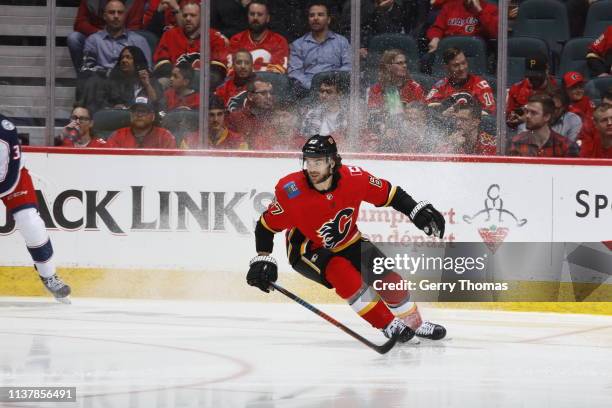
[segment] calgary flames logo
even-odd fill
[[[330,249],[334,248],[346,238],[350,230],[352,222],[352,216],[354,212],[354,208],[345,208],[337,213],[333,218],[321,226],[317,231],[318,235],[322,238],[324,247]]]

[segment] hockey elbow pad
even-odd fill
[[[274,234],[267,228],[262,224],[261,217],[257,224],[255,229],[256,251],[259,253],[264,252],[268,253],[272,253],[273,249],[274,241]]]

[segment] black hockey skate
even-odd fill
[[[66,284],[55,274],[48,278],[40,277],[40,278],[44,285],[50,293],[54,296],[56,300],[62,303],[71,304],[69,297],[71,291],[70,287]]]
[[[424,321],[421,325],[415,332],[416,336],[432,340],[440,340],[446,336],[446,329],[442,326],[428,321]]]
[[[398,343],[405,343],[410,341],[415,336],[415,332],[409,327],[401,320],[395,317],[382,331],[387,338],[391,338],[395,334],[399,334],[398,339]]]

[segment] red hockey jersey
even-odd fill
[[[153,56],[153,60],[156,68],[161,64],[170,62],[174,66],[177,60],[184,54],[200,54],[200,37],[190,39],[186,37],[181,27],[175,27],[165,32],[162,36]],[[209,31],[210,40],[211,60],[220,62],[225,65],[227,58],[227,49],[225,39],[221,33],[211,28]]]
[[[589,97],[585,95],[580,101],[574,102],[569,105],[568,111],[578,114],[584,121],[584,118],[592,118],[595,109],[595,105]]]
[[[77,145],[73,139],[69,138],[64,138],[63,137],[61,147],[68,147],[91,148],[103,148],[108,147],[107,143],[104,139],[98,138],[92,138],[87,145]]]
[[[200,96],[199,92],[193,92],[185,96],[181,96],[177,94],[174,88],[169,88],[164,92],[164,96],[166,103],[166,111],[171,111],[178,108],[188,108],[192,110],[198,110],[200,105]]]
[[[536,93],[533,89],[529,80],[526,78],[521,81],[516,83],[511,86],[508,92],[506,108],[506,117],[508,118],[513,110],[524,106],[532,95]],[[538,93],[551,93],[557,87],[557,83],[554,77],[549,75],[547,79],[547,84],[546,88],[537,90]]]
[[[496,111],[496,104],[493,91],[488,82],[483,78],[477,75],[469,74],[468,80],[461,86],[456,87],[451,84],[448,77],[436,82],[426,97],[426,103],[441,103],[449,97],[460,92],[466,92],[476,98],[486,112],[492,114]]]
[[[266,29],[262,39],[256,43],[252,38],[248,29],[244,31],[231,36],[229,49],[228,64],[232,64],[231,57],[233,53],[241,49],[245,49],[249,51],[253,58],[253,67],[254,71],[268,71],[280,73],[286,73],[289,54],[289,48],[287,40],[281,35]]]
[[[154,126],[149,133],[145,136],[143,140],[139,142],[134,135],[130,127],[122,128],[115,131],[108,139],[106,147],[113,148],[149,148],[172,149],[176,149],[176,142],[174,136],[167,130],[163,128]]]
[[[247,92],[246,87],[246,83],[241,86],[237,86],[232,77],[223,84],[216,89],[215,94],[222,99],[227,110],[230,112],[244,108],[246,101],[246,96]]]
[[[408,80],[399,91],[400,99],[402,102],[407,103],[414,101],[424,101],[425,97],[424,92],[420,84],[412,80]],[[376,83],[368,90],[368,108],[382,108],[384,104],[384,95],[382,83]]]
[[[389,205],[396,191],[388,181],[374,177],[360,167],[344,165],[339,169],[339,178],[336,188],[329,192],[321,193],[309,186],[307,176],[301,171],[290,174],[279,181],[275,189],[275,198],[261,217],[262,224],[273,233],[298,228],[308,239],[313,249],[324,247],[337,252],[358,241],[361,235],[357,223],[361,202],[365,201],[380,207]]]
[[[439,38],[450,36],[478,36],[493,39],[497,38],[498,24],[498,10],[497,6],[481,0],[481,5],[482,9],[479,13],[466,8],[463,0],[454,0],[445,2],[433,25],[428,29],[426,34],[428,39]]]
[[[604,58],[607,53],[612,49],[612,25],[608,25],[606,31],[591,44],[588,49],[589,53],[586,57],[592,56],[596,56],[590,54],[596,54],[600,58]]]

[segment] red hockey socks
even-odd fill
[[[359,315],[373,326],[381,329],[385,327],[393,320],[394,316],[389,309],[377,293],[362,282],[361,275],[348,260],[339,256],[334,256],[329,262],[326,268],[325,275],[326,280],[333,286],[339,296],[348,301],[349,304]]]
[[[408,290],[390,290],[386,289],[377,291],[381,298],[387,305],[390,311],[397,317],[404,321],[411,329],[416,330],[422,323],[422,319],[416,303],[410,301],[410,294]],[[400,275],[394,272],[390,272],[382,278],[382,283],[399,283],[402,279]]]

